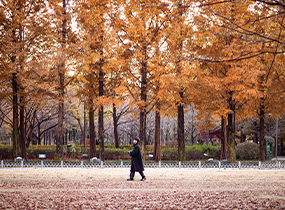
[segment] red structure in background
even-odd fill
[[[212,130],[209,131],[209,141],[213,144],[215,142],[220,143],[221,141],[221,128],[222,127],[218,126],[216,127]],[[201,132],[200,140],[204,142],[206,142],[207,138],[207,132],[203,132],[202,134]]]
[[[220,126],[216,126],[214,129],[209,131],[209,142],[213,143],[212,144],[216,142],[216,143],[220,144],[221,142],[221,128]],[[207,132],[202,132],[201,135],[200,139],[202,142],[206,142],[207,138]],[[239,131],[241,131],[240,128],[236,127],[236,131],[235,138],[237,139],[241,139],[241,136],[236,133]]]

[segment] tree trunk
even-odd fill
[[[52,130],[51,129],[48,133],[49,139],[49,145],[51,145],[52,134]]]
[[[265,161],[265,138],[264,140],[265,121],[264,116],[265,118],[265,100],[264,96],[261,96],[260,99],[260,108],[259,112],[260,122],[260,133],[259,137],[260,161]],[[259,88],[260,92],[264,95],[265,89],[264,82],[265,84],[264,75],[261,75],[259,79]],[[263,62],[263,59],[262,60]]]
[[[183,106],[184,96],[183,87],[179,86],[179,92],[180,100],[178,104],[178,126],[177,131],[178,137],[177,135],[178,145],[178,160],[181,161],[185,161],[185,149],[184,130],[184,104]],[[178,26],[180,27],[179,31],[180,35],[178,49],[178,58],[176,64],[177,73],[178,77],[181,77],[182,65],[181,60],[182,62],[183,38],[184,37],[183,30],[183,25],[181,24]],[[182,21],[182,17],[185,11],[183,8],[183,3],[181,0],[177,2],[179,7],[179,22]]]
[[[145,158],[144,155],[145,144],[146,138],[146,114],[144,108],[142,108],[144,107],[140,108],[140,131],[139,136],[141,143],[141,148],[142,146],[141,152],[144,158]]]
[[[228,159],[227,158],[227,149],[226,151],[227,146],[226,141],[227,143],[227,137],[226,122],[225,118],[222,115],[221,122],[221,149],[220,160]]]
[[[232,112],[228,114],[228,135],[227,150],[228,154],[227,157],[227,161],[231,163],[233,163],[236,161],[235,144],[235,109],[231,96],[229,100],[230,109]]]
[[[94,115],[94,110],[93,101],[90,95],[89,106],[89,126],[90,142],[90,158],[96,157],[96,149],[95,136],[95,132]]]
[[[117,110],[115,105],[113,102],[113,121],[114,131],[115,147],[118,148],[119,148],[119,144],[118,129],[118,125]]]
[[[20,156],[20,152],[19,137],[19,133],[18,126],[19,122],[18,109],[18,88],[17,77],[17,73],[13,73],[12,77],[13,95],[13,133],[12,137],[13,141],[13,158]]]
[[[145,42],[144,44],[143,50],[144,54],[144,59],[142,63],[141,72],[141,85],[140,90],[141,88],[141,100],[142,104],[140,108],[140,131],[139,135],[142,147],[142,149],[141,151],[144,159],[145,159],[144,150],[145,150],[146,134],[146,110],[147,92],[146,94],[147,88],[147,51]]]
[[[105,160],[104,151],[104,124],[103,107],[101,104],[99,108],[98,119],[99,132],[100,150],[100,157],[101,161],[103,161]],[[104,74],[102,70],[102,60],[100,65],[99,80],[99,97],[103,97],[103,91],[104,85],[103,81],[104,77]]]
[[[63,130],[63,101],[64,101],[63,97],[64,97],[62,81],[64,79],[60,79],[61,87],[59,103],[58,108],[58,125],[56,139],[57,137],[56,144],[56,157],[62,159],[63,157],[63,139],[64,135]]]
[[[63,159],[63,144],[64,132],[63,128],[64,108],[64,92],[65,68],[65,63],[64,59],[63,59],[58,67],[59,83],[59,99],[58,104],[59,102],[58,109],[58,126],[57,133],[56,138],[57,136],[56,147],[56,152],[55,157],[61,159]],[[63,0],[63,16],[64,16],[62,24],[62,36],[63,44],[62,48],[64,48],[66,43],[66,31],[67,21],[65,16],[66,14],[66,0]]]
[[[209,130],[207,128],[206,135],[206,145],[209,145],[209,140],[210,142],[209,135]]]
[[[260,107],[260,134],[259,141],[260,157],[260,161],[265,161],[265,147],[264,130],[264,117],[265,113],[264,111],[264,107],[263,102]]]
[[[254,132],[255,130],[254,135],[254,143],[258,144],[258,135],[257,122],[255,121],[253,122],[254,126]]]
[[[182,104],[181,103],[178,107],[178,160],[181,161],[185,161],[185,148],[184,131],[184,108]],[[182,100],[183,98],[183,94],[181,91],[180,96]]]
[[[21,153],[21,157],[25,159],[25,160],[27,159],[26,144],[25,139],[26,141],[25,124],[24,119],[25,111],[24,113],[25,108],[23,102],[24,102],[23,100],[23,96],[21,96],[20,99],[20,130],[19,128],[20,132],[20,143]]]
[[[82,141],[84,142],[82,142],[84,146],[84,152],[85,154],[86,144],[86,106],[84,101],[84,113],[83,126],[83,130]]]
[[[156,114],[155,119],[155,133],[154,150],[153,159],[158,162],[159,161],[161,160],[160,151],[160,119],[161,121],[160,116],[160,103],[158,103],[157,106]]]

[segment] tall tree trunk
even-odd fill
[[[220,160],[228,159],[227,158],[227,149],[226,151],[227,146],[226,141],[227,143],[227,133],[226,124],[226,120],[222,115],[221,122],[221,149]]]
[[[265,118],[265,100],[264,96],[261,96],[260,99],[260,108],[259,112],[260,122],[260,130],[259,143],[260,155],[260,159],[261,161],[265,161],[265,143],[264,134],[265,124],[264,126],[265,121],[264,116]],[[265,86],[264,85],[266,82],[264,78],[264,75],[261,75],[259,78],[259,89],[262,94],[264,94],[265,90]],[[264,62],[263,58],[262,57],[262,62]]]
[[[260,159],[261,161],[265,161],[265,147],[264,130],[264,118],[265,114],[264,107],[264,98],[261,102],[260,109],[260,114],[259,112],[260,116],[259,115],[260,119],[260,130],[259,143],[260,155]]]
[[[25,111],[25,107],[23,103],[24,103],[23,98],[23,96],[21,96],[20,99],[20,130],[19,128],[20,132],[20,143],[21,153],[21,157],[25,159],[25,160],[27,159],[26,144],[25,140],[26,140],[25,124],[24,119]]]
[[[139,137],[141,141],[141,145],[142,149],[141,152],[144,158],[145,158],[144,155],[145,146],[146,138],[146,115],[145,110],[142,106],[142,108],[140,108],[140,130]]]
[[[55,156],[60,159],[64,158],[63,157],[63,145],[64,131],[63,127],[64,109],[64,89],[65,83],[64,85],[65,75],[65,59],[64,59],[60,62],[63,62],[58,66],[59,84],[59,96],[58,115],[58,127],[57,131],[56,154]],[[65,16],[66,14],[66,0],[63,0],[62,5],[63,3],[63,13],[62,32],[62,36],[63,44],[62,48],[64,48],[66,43],[66,38],[67,32],[66,34],[67,20]]]
[[[115,144],[115,148],[119,148],[119,144],[118,129],[118,123],[117,110],[116,106],[113,102],[113,118],[114,134]]]
[[[12,134],[13,142],[13,157],[15,158],[19,156],[20,156],[20,152],[19,137],[19,133],[18,126],[19,122],[18,109],[18,88],[17,77],[17,73],[13,73],[12,76],[13,95],[13,136]]]
[[[147,90],[147,47],[145,42],[144,45],[143,49],[144,55],[144,59],[142,63],[141,72],[141,88],[140,86],[141,92],[141,101],[143,105],[140,108],[140,131],[139,135],[141,142],[142,148],[141,152],[142,151],[143,158],[145,159],[144,150],[145,150],[146,134],[146,112]]]
[[[92,96],[88,96],[90,97],[89,102],[89,125],[90,141],[90,158],[96,157],[96,147],[95,136],[95,132],[94,115],[94,108],[93,101],[91,97]]]
[[[84,101],[84,112],[83,127],[83,133],[82,137],[84,148],[84,153],[86,149],[86,106]]]
[[[155,118],[155,133],[154,150],[153,159],[158,162],[159,161],[161,160],[160,149],[160,119],[161,121],[160,116],[160,103],[157,103],[157,108]]]
[[[253,122],[254,126],[254,141],[253,139],[254,143],[258,144],[258,135],[257,122],[255,121]]]
[[[52,134],[52,130],[51,129],[48,133],[49,138],[49,142],[48,145],[51,145]]]
[[[59,96],[58,113],[58,125],[56,139],[57,137],[56,144],[56,157],[62,159],[63,157],[63,140],[64,136],[63,125],[64,107],[64,83],[63,74],[61,73],[59,73],[60,77],[60,91]],[[59,71],[61,72],[60,69]]]
[[[105,158],[104,153],[104,124],[103,107],[101,104],[99,108],[98,119],[99,132],[100,149],[100,158],[103,162]],[[99,97],[103,97],[103,92],[104,84],[103,80],[104,78],[104,74],[102,70],[102,62],[104,61],[101,61],[99,76]]]
[[[37,124],[38,131],[37,136],[35,136],[37,140],[37,145],[41,145],[41,124],[39,123],[39,119],[38,121],[38,126]]]
[[[185,148],[184,131],[184,107],[181,103],[178,107],[178,160],[181,161],[185,161]],[[180,95],[181,99],[183,98],[183,94],[181,91]]]
[[[183,106],[184,100],[184,96],[183,87],[179,87],[179,92],[180,100],[178,106],[178,127],[177,131],[178,137],[178,160],[181,161],[185,161],[186,156],[185,155],[185,148],[184,129],[184,104]],[[178,59],[176,63],[177,73],[180,78],[181,74],[182,68],[182,62],[181,64],[182,59],[183,41],[183,36],[184,36],[183,32],[182,17],[185,11],[183,8],[183,4],[182,0],[180,0],[179,2],[178,0],[179,10],[179,14],[180,30],[180,37],[178,49]]]
[[[231,163],[233,163],[236,161],[235,144],[235,106],[233,101],[232,100],[232,94],[229,99],[229,106],[231,111],[232,112],[228,114],[228,135],[227,150],[228,154],[227,155],[227,161]]]
[[[15,158],[19,156],[20,155],[19,136],[18,124],[19,124],[18,103],[18,87],[17,76],[17,72],[13,72],[15,73],[12,73],[12,85],[13,97],[12,101],[13,105],[13,122],[12,120],[13,126],[13,132],[12,136],[13,146],[13,157]],[[11,62],[14,66],[16,63],[16,52],[17,54],[16,44],[17,40],[16,39],[16,29],[12,30],[13,40],[14,48],[15,46],[14,52],[15,56],[14,54],[11,59]],[[14,14],[12,14],[12,17],[14,23]]]

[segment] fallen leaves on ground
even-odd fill
[[[169,179],[165,177],[161,179],[149,175],[144,183],[137,180],[132,182],[128,182],[120,176],[116,179],[111,180],[102,178],[106,174],[100,172],[98,179],[94,178],[83,177],[77,180],[70,180],[67,178],[61,178],[54,180],[52,176],[50,179],[37,179],[29,180],[17,177],[9,179],[0,179],[0,209],[285,209],[285,195],[284,182],[277,182],[279,179],[262,183],[258,177],[249,181],[233,176],[231,180],[239,180],[236,182],[217,178],[218,176],[212,180],[208,176],[200,178],[195,177],[187,179],[178,177]]]

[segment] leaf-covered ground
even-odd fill
[[[129,174],[129,169],[29,169],[7,170],[0,170],[0,209],[285,209],[285,171],[263,170],[203,170],[159,169],[146,169],[145,174],[148,179],[144,182],[140,182],[140,175],[137,173],[133,182],[126,182]]]

